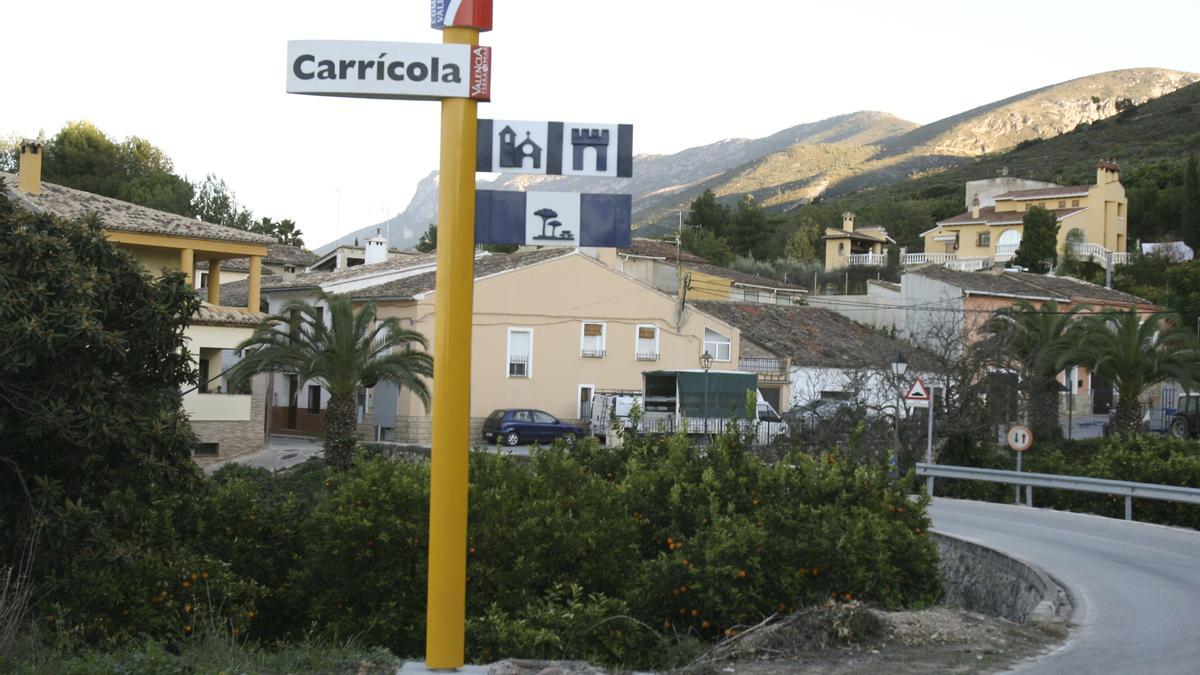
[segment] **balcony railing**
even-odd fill
[[[656,352],[637,352],[636,355],[636,360],[641,361],[655,361],[659,360],[659,354]]]
[[[906,253],[903,259],[903,264],[908,265],[912,265],[930,263],[938,263],[943,264],[956,259],[958,257],[953,253],[943,253],[932,252],[928,253]]]
[[[998,244],[996,248],[996,253],[993,259],[998,262],[1006,262],[1012,259],[1015,255],[1020,245],[1019,244]]]
[[[739,359],[739,369],[743,371],[764,374],[773,374],[786,373],[787,369],[787,365],[786,360],[774,357],[743,357]]]
[[[528,357],[516,356],[510,356],[509,359],[508,373],[509,377],[528,377]]]
[[[848,264],[851,266],[884,266],[886,263],[887,255],[883,253],[863,253],[861,254],[850,254],[848,257]]]
[[[604,358],[607,352],[603,349],[584,349],[580,351],[583,358]]]
[[[1082,243],[1072,243],[1072,252],[1084,260],[1093,261],[1106,268],[1111,257],[1113,266],[1128,264],[1130,255],[1126,252],[1110,251],[1102,245],[1097,243],[1082,242]]]
[[[968,259],[960,259],[946,262],[945,265],[947,268],[959,271],[979,271],[991,265],[991,259],[987,258],[970,258]]]

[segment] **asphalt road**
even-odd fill
[[[1092,516],[1016,506],[936,498],[930,510],[935,529],[946,534],[964,537],[1038,566],[1057,579],[1071,595],[1074,606],[1072,633],[1066,644],[1054,652],[1019,666],[1014,673],[1200,673],[1200,532]]]

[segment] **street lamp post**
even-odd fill
[[[700,356],[701,365],[704,371],[704,376],[703,380],[704,386],[704,405],[703,409],[704,419],[704,432],[706,443],[710,441],[708,434],[708,373],[713,361],[712,355],[707,350]]]
[[[890,472],[891,478],[898,478],[899,429],[900,411],[902,403],[900,395],[901,378],[905,375],[908,365],[903,353],[897,353],[895,361],[891,364],[891,368],[896,380],[896,400],[893,435],[893,451],[890,463],[891,465]]]

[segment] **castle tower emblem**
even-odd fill
[[[531,132],[526,132],[526,139],[520,143],[516,143],[516,132],[507,124],[500,132],[499,136],[500,140],[499,166],[503,168],[523,168],[526,159],[531,159],[531,169],[541,169],[542,147],[531,139]]]
[[[584,160],[585,150],[589,147],[595,148],[595,171],[602,172],[607,171],[607,153],[610,140],[609,130],[591,129],[571,129],[571,141],[573,148],[573,170],[578,171],[584,170]]]

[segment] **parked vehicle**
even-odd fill
[[[748,425],[751,421],[746,419],[747,394],[754,392],[756,399],[755,418],[763,423],[760,427],[761,442],[770,443],[784,428],[779,415],[757,390],[757,374],[737,371],[667,370],[643,372],[643,391],[644,411],[642,432],[673,433],[680,430],[694,435],[720,433],[725,430],[728,424]]]
[[[591,434],[604,441],[610,430],[622,428],[627,429],[631,427],[630,414],[634,405],[642,408],[642,397],[638,394],[600,394],[593,395],[591,409],[590,426]],[[615,427],[613,421],[614,416],[616,420]]]
[[[1200,434],[1200,394],[1186,394],[1178,396],[1176,404],[1176,411],[1171,420],[1168,428],[1171,435],[1176,438],[1192,437]]]
[[[816,428],[820,424],[828,422],[840,415],[846,414],[851,409],[851,405],[846,401],[834,399],[815,399],[805,404],[794,407],[783,415],[784,420],[790,428],[809,430]]]
[[[1102,428],[1102,435],[1107,438],[1115,427],[1117,411],[1115,406],[1108,411],[1107,417],[1107,421]],[[1152,420],[1149,408],[1144,408],[1143,413],[1141,426],[1143,432],[1149,432],[1151,429],[1151,424]],[[1180,398],[1180,405],[1183,406],[1183,395]],[[1171,427],[1168,427],[1168,431],[1171,431]],[[1174,424],[1174,420],[1172,420],[1172,425]]]
[[[584,434],[580,427],[563,422],[546,412],[534,409],[500,409],[492,412],[485,420],[482,432],[483,438],[490,442],[501,442],[509,447],[532,442],[552,442],[562,437],[569,445]]]

